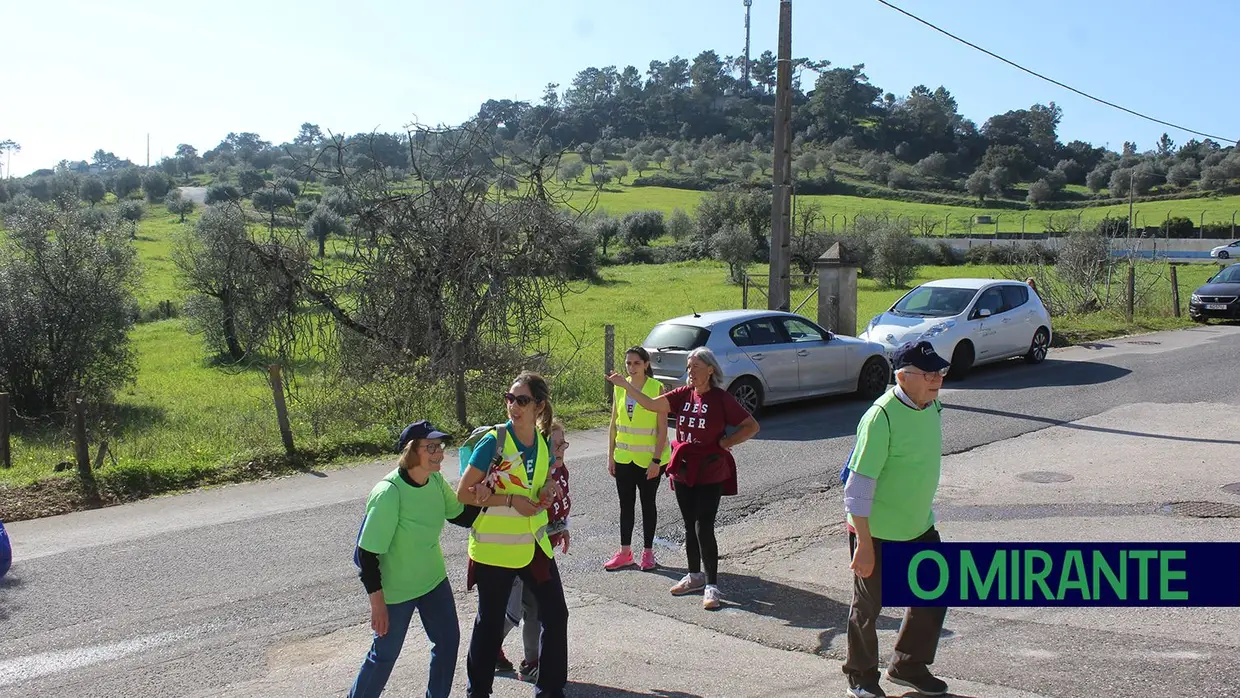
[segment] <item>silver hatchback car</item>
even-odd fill
[[[882,344],[829,332],[802,315],[778,311],[751,309],[698,313],[667,320],[656,325],[642,344],[650,354],[654,376],[670,389],[687,383],[686,366],[689,352],[703,346],[712,350],[723,369],[723,384],[752,414],[763,406],[816,397],[852,393],[871,401],[888,388],[891,369]]]

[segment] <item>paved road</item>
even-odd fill
[[[365,603],[349,559],[363,497],[390,462],[272,482],[251,484],[11,526],[17,563],[0,588],[0,694],[61,696],[198,695],[341,695],[364,645]],[[832,486],[865,403],[847,399],[831,399],[764,412],[760,437],[736,450],[741,465],[741,495],[726,500],[722,512],[730,594],[751,600],[735,613],[707,614],[665,594],[670,570],[638,577],[602,573],[598,564],[614,549],[617,506],[596,434],[570,434],[575,546],[561,561],[577,617],[594,621],[575,630],[598,640],[576,652],[574,672],[593,673],[633,647],[606,649],[610,636],[642,633],[675,621],[666,633],[698,629],[745,641],[752,650],[837,657],[843,590],[838,558],[838,493],[819,494]],[[1038,432],[1138,437],[1142,420],[1087,426],[1080,422],[1129,404],[1238,403],[1231,376],[1240,358],[1240,327],[1210,326],[1058,350],[1040,367],[1013,364],[981,369],[944,392],[945,451],[957,461]],[[968,632],[964,678],[982,683],[1001,675],[1004,685],[1019,688],[1022,678],[1002,655],[986,659],[994,643],[1009,638],[1038,657],[1069,655],[1036,681],[1045,696],[1085,695],[1087,685],[1111,695],[1170,695],[1118,691],[1114,671],[1143,669],[1142,681],[1176,678],[1175,671],[1198,671],[1184,659],[1210,655],[1199,645],[1178,646],[1168,658],[1144,640],[1120,661],[1105,657],[1106,634],[966,615],[954,632]],[[764,679],[752,671],[741,671],[753,684],[686,685],[666,676],[657,695],[757,695]],[[450,529],[443,539],[467,641],[471,599],[461,577],[465,533]],[[679,539],[674,502],[665,489],[661,495],[660,546],[674,565]],[[1089,501],[1110,501],[1100,489],[1061,507],[1056,517],[1097,516]],[[1046,443],[1006,458],[1025,459],[1029,469],[1049,469]],[[653,683],[636,693],[583,684],[577,696],[649,695]],[[1000,520],[1022,519],[1022,502],[1004,500],[990,510]],[[979,519],[973,502],[958,502],[943,514],[965,522]],[[811,695],[806,685],[781,684],[781,695]],[[273,684],[292,656],[306,664]],[[413,640],[410,667],[425,661],[421,642]],[[985,472],[991,461],[974,458],[967,472]],[[978,695],[1035,695],[987,688]],[[754,606],[765,604],[764,623],[754,623]],[[735,668],[715,671],[717,682]],[[397,695],[417,695],[408,684]]]
[[[190,199],[199,205],[204,205],[207,191],[207,187],[179,187],[180,190],[184,198]]]

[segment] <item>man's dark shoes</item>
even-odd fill
[[[893,683],[914,689],[920,694],[930,696],[937,696],[947,694],[948,687],[945,682],[929,673],[928,671],[911,676],[906,676],[888,667],[886,678]]]
[[[495,670],[498,673],[511,673],[515,672],[515,667],[506,656],[502,649],[501,649],[497,658]]]

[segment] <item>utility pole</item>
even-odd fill
[[[750,50],[750,17],[752,0],[743,0],[745,11],[745,47],[744,52],[743,83],[746,90],[751,87]]]
[[[149,168],[150,166],[150,138],[148,133],[146,137],[147,142],[146,153],[146,167]]]
[[[780,0],[773,166],[773,193],[768,300],[768,309],[786,311],[790,309],[790,292],[789,277],[790,255],[791,164],[790,129],[791,107],[792,13],[791,0]]]

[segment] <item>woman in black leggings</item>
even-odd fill
[[[673,596],[704,591],[703,607],[710,610],[719,608],[721,595],[717,578],[718,551],[713,528],[721,497],[737,494],[736,464],[731,452],[733,447],[753,437],[759,430],[759,424],[722,385],[722,370],[713,353],[704,347],[690,352],[687,362],[688,384],[654,398],[637,389],[625,377],[612,373],[607,380],[621,387],[643,407],[660,414],[670,414],[676,421],[676,433],[668,472],[685,522],[688,574],[670,589]],[[726,427],[739,427],[735,433],[726,435]]]
[[[667,414],[649,410],[642,406],[620,386],[614,386],[609,445],[609,471],[615,480],[620,502],[620,550],[603,565],[606,570],[613,571],[634,565],[631,542],[635,521],[636,495],[640,489],[644,543],[639,565],[641,570],[650,570],[658,566],[652,549],[657,522],[657,496],[660,477],[671,453],[667,435]],[[625,364],[629,383],[647,397],[659,397],[663,387],[653,376],[649,354],[643,347],[635,346],[626,351]]]

